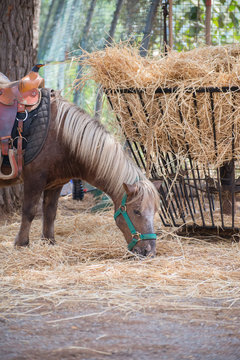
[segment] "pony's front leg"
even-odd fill
[[[24,195],[22,211],[22,216],[20,228],[15,240],[15,246],[28,246],[29,244],[29,233],[31,224],[36,214],[38,208],[38,204],[43,190],[43,187],[38,183],[33,180],[29,185],[27,181],[24,184]]]
[[[47,190],[44,191],[43,206],[43,224],[42,237],[43,239],[47,239],[51,244],[55,244],[54,233],[54,221],[55,221],[58,202],[59,197],[61,192],[62,186],[60,187],[55,189]]]

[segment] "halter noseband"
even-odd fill
[[[153,233],[147,234],[142,234],[136,231],[128,215],[126,210],[126,206],[127,194],[125,193],[122,199],[121,205],[114,215],[114,219],[116,220],[116,219],[120,214],[123,215],[124,218],[132,235],[132,240],[128,245],[128,249],[131,251],[137,243],[138,241],[145,240],[156,240],[157,236],[157,235]]]

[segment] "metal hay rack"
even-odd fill
[[[233,123],[231,142],[232,159],[224,163],[217,168],[209,166],[204,166],[194,160],[189,151],[183,158],[179,159],[173,151],[163,151],[159,148],[157,154],[153,161],[151,168],[151,178],[162,182],[160,190],[160,207],[159,216],[164,226],[177,228],[181,233],[188,234],[194,233],[219,235],[224,237],[237,236],[240,232],[240,162],[235,153],[236,152],[234,138],[237,131]],[[240,92],[240,87],[203,87],[196,89],[189,88],[185,90],[192,95],[192,104],[196,117],[194,121],[199,122],[197,116],[198,102],[196,94],[201,93],[209,97],[210,109],[211,128],[213,145],[216,153],[218,151],[216,131],[216,126],[214,94],[231,92],[233,95]],[[143,89],[130,89],[105,90],[107,97],[112,108],[116,114],[117,119],[121,125],[121,122],[112,100],[112,96],[117,94],[125,104],[129,117],[138,131],[138,125],[136,119],[134,119],[134,112],[127,98],[128,94],[133,94],[138,97],[142,107],[142,111],[148,122],[149,116],[144,102]],[[144,171],[146,171],[147,165],[147,153],[146,149],[141,142],[130,139],[125,134],[127,146],[136,164]],[[170,94],[176,92],[177,88],[157,88],[154,94]],[[183,121],[183,114],[180,108],[178,112],[180,121]],[[161,105],[159,105],[159,112],[163,112]],[[186,139],[186,147],[188,150],[189,145]]]

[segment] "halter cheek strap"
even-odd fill
[[[137,243],[138,241],[145,240],[156,240],[157,236],[157,235],[153,233],[147,234],[142,234],[138,232],[137,232],[128,215],[126,210],[126,206],[127,194],[125,193],[122,200],[120,208],[115,212],[114,217],[115,220],[121,214],[124,218],[132,235],[132,240],[128,245],[128,249],[131,251]]]

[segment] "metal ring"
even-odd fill
[[[25,117],[26,118],[22,119],[17,118],[17,117],[16,115],[16,119],[18,121],[23,121],[24,122],[28,117],[28,113],[26,109],[25,111]]]
[[[120,208],[121,212],[126,212],[126,205],[121,205]]]
[[[13,139],[13,142],[17,139],[21,138],[26,141],[27,144],[28,140],[24,137],[22,136],[23,137],[17,136]]]
[[[141,240],[141,233],[137,232],[134,234],[132,234],[132,239],[135,239],[139,241]]]

